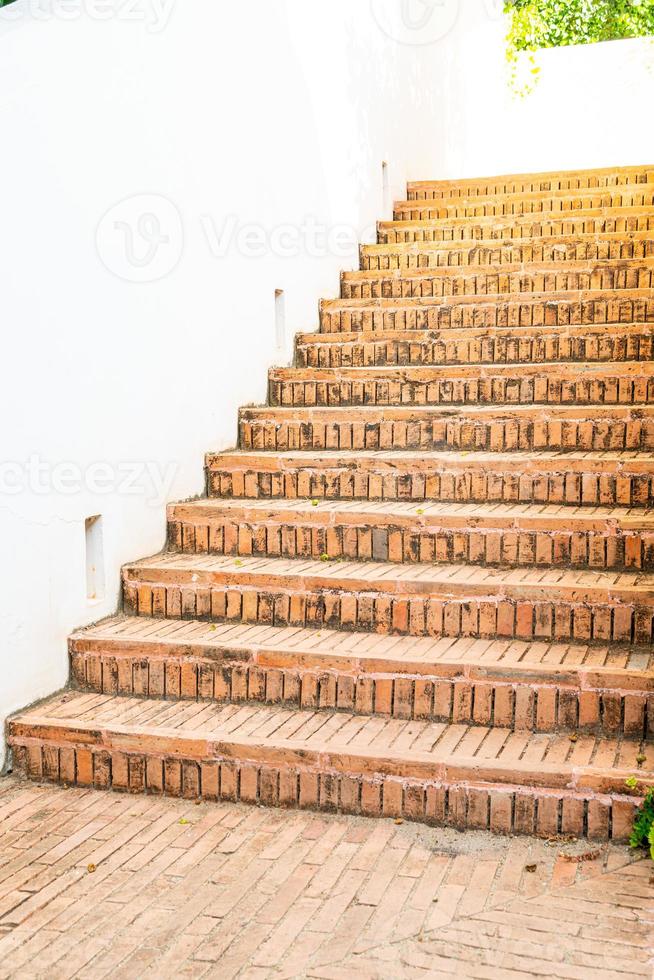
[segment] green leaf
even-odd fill
[[[651,846],[652,842],[651,837],[654,826],[654,788],[649,788],[644,796],[641,807],[637,811],[635,816],[633,829],[630,839],[630,844],[632,848]]]

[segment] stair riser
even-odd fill
[[[654,215],[638,213],[634,214],[609,213],[577,215],[573,213],[566,217],[556,218],[534,216],[526,219],[506,218],[468,220],[464,219],[447,219],[441,222],[400,222],[396,223],[382,222],[378,225],[378,244],[392,244],[416,242],[453,242],[473,239],[478,240],[509,240],[554,237],[558,238],[579,235],[604,235],[608,234],[625,235],[654,231]]]
[[[654,257],[654,241],[652,235],[645,232],[628,235],[608,235],[599,240],[594,236],[581,236],[557,239],[552,237],[529,240],[510,240],[458,245],[452,242],[426,243],[422,248],[419,244],[381,245],[365,245],[360,248],[360,269],[365,272],[389,272],[397,270],[417,270],[465,268],[469,266],[493,265],[498,266],[532,263],[595,262],[643,260]]]
[[[423,466],[406,473],[389,473],[387,467],[376,472],[374,468],[354,471],[347,467],[279,469],[243,470],[221,468],[217,459],[215,468],[208,471],[208,493],[214,498],[281,499],[310,498],[388,501],[487,502],[587,505],[654,506],[654,476],[629,472],[627,463],[619,475],[577,472],[565,473],[563,464],[551,471],[525,472],[483,468],[467,469],[460,465],[445,472]]]
[[[654,734],[654,694],[638,691],[580,689],[560,684],[501,683],[491,679],[477,680],[426,675],[421,664],[421,676],[359,673],[346,664],[343,670],[310,670],[298,665],[270,667],[247,663],[175,655],[160,657],[71,652],[71,657],[71,676],[76,689],[110,695],[239,703],[253,702],[309,710],[337,710],[401,719],[499,727],[513,730],[543,732],[564,731],[644,739]]]
[[[608,364],[604,375],[570,377],[570,371],[558,376],[550,367],[544,375],[520,376],[520,368],[516,367],[516,377],[494,376],[489,368],[486,378],[471,377],[424,380],[394,380],[389,370],[389,379],[353,381],[335,371],[333,382],[305,379],[294,381],[275,380],[274,372],[269,383],[269,405],[276,406],[330,407],[374,405],[389,406],[424,405],[645,405],[654,403],[654,376],[648,364],[641,376],[624,377],[613,373]]]
[[[588,362],[614,362],[649,361],[654,359],[654,336],[645,327],[640,333],[574,336],[560,334],[519,337],[441,339],[421,342],[398,339],[380,341],[320,343],[319,339],[296,347],[296,365],[301,368],[325,368],[408,365],[485,364],[536,363],[556,361]]]
[[[588,290],[616,290],[649,289],[653,283],[653,272],[651,267],[636,267],[631,268],[617,267],[613,269],[603,267],[583,272],[567,271],[532,273],[528,270],[514,273],[498,274],[454,274],[400,278],[394,277],[343,277],[341,281],[341,297],[347,299],[396,298],[462,296],[557,292]]]
[[[25,737],[16,733],[12,738],[15,770],[33,778],[78,786],[193,799],[237,801],[259,805],[345,813],[374,817],[390,817],[463,830],[488,830],[502,834],[530,834],[549,838],[561,833],[588,837],[593,840],[628,840],[637,802],[624,795],[610,797],[591,791],[552,790],[499,784],[482,787],[458,779],[452,782],[401,777],[394,774],[345,772],[309,763],[278,758],[277,752],[270,759],[226,758],[217,753],[184,755],[182,751],[166,752],[164,745],[156,752],[111,748]]]
[[[321,627],[398,635],[562,640],[632,642],[645,645],[652,642],[654,607],[642,607],[630,602],[615,603],[609,599],[595,604],[555,598],[536,600],[503,596],[426,597],[416,593],[404,595],[349,591],[305,585],[288,590],[270,583],[266,589],[240,584],[236,575],[228,584],[203,584],[201,575],[187,576],[188,581],[174,583],[137,581],[128,575],[124,581],[124,606],[126,614],[181,619],[259,623],[277,626]]]
[[[654,533],[625,533],[615,530],[602,532],[559,530],[532,531],[488,529],[446,529],[426,530],[417,526],[398,528],[392,520],[365,525],[350,524],[321,527],[290,515],[288,522],[262,520],[258,522],[219,520],[191,523],[172,520],[168,525],[169,550],[177,553],[322,559],[326,554],[331,559],[409,563],[453,563],[515,567],[544,567],[649,570],[654,569]]]
[[[618,190],[589,189],[572,195],[522,192],[517,195],[487,197],[483,199],[471,200],[463,199],[455,200],[445,196],[438,199],[420,201],[412,199],[394,204],[394,220],[429,220],[455,218],[504,217],[522,218],[526,215],[544,217],[566,216],[581,210],[634,208],[645,209],[654,206],[654,191],[651,184],[638,189],[628,187]]]
[[[561,299],[557,293],[551,300],[527,295],[522,300],[496,300],[459,302],[455,301],[423,305],[417,302],[412,305],[391,304],[387,306],[345,305],[345,301],[332,301],[323,303],[320,316],[320,328],[323,333],[374,331],[469,329],[481,330],[489,328],[572,326],[612,324],[654,323],[654,300],[646,293],[636,295],[628,290],[622,294],[601,294],[597,297],[587,296],[582,299]]]
[[[426,200],[444,197],[453,198],[460,197],[469,198],[494,195],[553,192],[572,192],[585,189],[620,188],[629,185],[654,183],[654,167],[637,167],[612,169],[608,168],[592,171],[514,175],[457,181],[422,181],[408,183],[408,200]]]
[[[540,450],[654,450],[654,423],[650,420],[603,419],[522,421],[518,419],[480,421],[464,418],[403,422],[399,421],[359,422],[348,419],[327,424],[319,422],[288,422],[284,420],[240,421],[240,444],[242,449],[282,451],[291,450],[381,450],[404,449],[481,451]]]

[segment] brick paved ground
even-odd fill
[[[233,804],[203,804],[29,784],[12,777],[0,780],[0,978],[93,978],[190,977],[223,978],[312,977],[316,978],[503,977],[595,978],[649,976],[654,924],[653,864],[621,846],[503,838],[475,832],[461,834],[390,821],[251,808]]]

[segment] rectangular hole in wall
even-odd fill
[[[100,514],[86,519],[85,524],[86,568],[86,581],[87,599],[92,600],[98,600],[104,598],[105,586],[103,540],[103,522]]]
[[[383,212],[385,218],[390,214],[392,206],[390,187],[389,169],[387,161],[382,161],[382,184],[383,206]]]
[[[275,292],[275,332],[276,346],[281,349],[285,347],[286,343],[286,322],[285,299],[284,291],[278,288]]]

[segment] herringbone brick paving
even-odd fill
[[[565,839],[504,838],[476,832],[461,834],[393,821],[255,809],[232,803],[214,805],[37,785],[13,777],[0,780],[0,979],[5,980],[134,980],[141,977],[248,978],[331,978],[335,980],[434,977],[516,978],[540,976],[604,980],[651,975],[654,914],[653,864],[623,846],[571,843]]]

